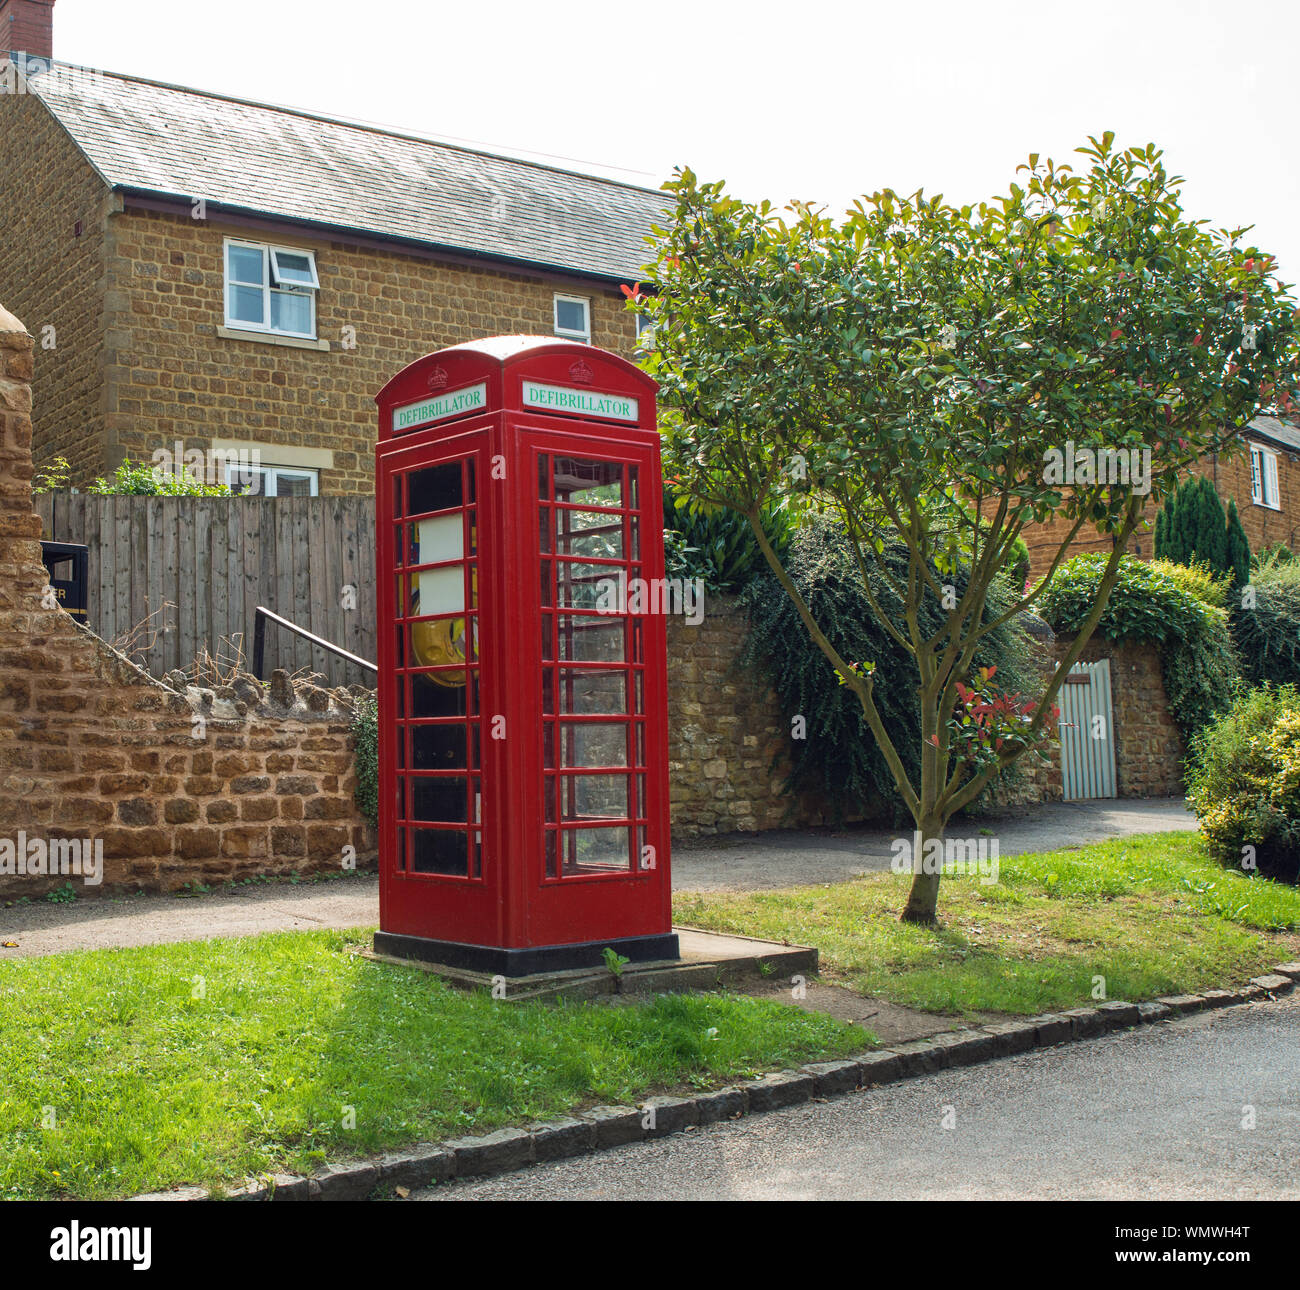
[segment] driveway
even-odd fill
[[[16,948],[0,948],[0,959],[92,948],[119,947],[226,936],[248,936],[270,931],[366,926],[378,923],[378,879],[373,875],[355,875],[325,883],[257,885],[190,898],[169,895],[87,896],[71,904],[36,903],[0,910],[0,940],[17,941]],[[901,832],[854,827],[844,830],[785,831],[730,835],[703,843],[675,845],[672,860],[674,887],[679,890],[736,890],[835,881],[889,868],[890,842]],[[1178,798],[1043,805],[1030,816],[981,821],[970,828],[986,828],[998,839],[1000,854],[1074,846],[1126,834],[1195,828],[1195,821]]]
[[[1300,997],[1280,1002],[1241,1006],[853,1094],[476,1182],[453,1184],[416,1193],[422,1200],[549,1199],[697,1200],[898,1199],[1300,1199],[1295,1163],[1300,1142]]]

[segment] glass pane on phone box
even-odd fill
[[[573,608],[588,609],[615,614],[622,612],[626,605],[626,571],[619,567],[572,562],[557,562],[556,567],[559,603]]]
[[[561,765],[565,767],[618,767],[627,765],[627,728],[624,722],[575,722],[563,724],[560,729]]]
[[[413,768],[419,770],[459,769],[466,767],[467,740],[465,723],[411,727],[412,757]]]
[[[462,506],[464,502],[462,476],[462,462],[456,461],[412,471],[408,477],[408,515],[415,515]]]
[[[412,843],[411,871],[417,873],[431,873],[452,876],[468,876],[467,835],[465,830],[437,830],[411,829]]]
[[[416,821],[443,822],[465,822],[467,813],[467,779],[459,777],[419,778],[411,776],[408,780],[411,797],[410,819]]]
[[[407,576],[409,583],[408,592],[409,616],[433,615],[463,612],[465,605],[465,566],[457,564],[441,568],[424,570]]]
[[[412,675],[412,715],[416,717],[460,716],[466,715],[466,674],[462,669],[445,672]]]
[[[555,457],[554,466],[555,500],[585,505],[617,507],[623,505],[623,467],[621,463],[602,462],[569,457]]]
[[[626,674],[621,671],[584,671],[574,668],[563,668],[559,674],[559,697],[560,711],[567,715],[622,715],[626,710]]]
[[[560,658],[566,660],[624,662],[625,646],[625,629],[623,620],[598,617],[581,617],[565,615],[561,617],[559,627]]]
[[[629,833],[626,827],[611,828],[575,829],[564,831],[565,873],[577,872],[621,870],[630,868]]]
[[[565,776],[561,784],[564,820],[579,820],[591,818],[625,818],[629,816],[627,776],[597,775]]]
[[[556,511],[556,554],[597,559],[624,559],[623,526],[622,517],[576,511]]]

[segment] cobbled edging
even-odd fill
[[[310,1177],[277,1174],[225,1193],[225,1199],[240,1201],[361,1200],[378,1192],[391,1195],[397,1187],[412,1190],[459,1178],[484,1177],[679,1132],[725,1120],[834,1097],[896,1081],[1089,1038],[1178,1016],[1290,994],[1300,980],[1300,961],[1280,965],[1236,989],[1164,997],[1142,1004],[1119,1001],[949,1032],[846,1059],[811,1063],[697,1096],[651,1098],[639,1107],[600,1106],[559,1120],[421,1146],[373,1160],[333,1165]],[[137,1197],[133,1200],[194,1200],[211,1198],[203,1188],[189,1187]]]

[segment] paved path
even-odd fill
[[[892,1085],[819,1104],[809,1104],[487,1180],[417,1192],[417,1199],[973,1199],[1033,1198],[1056,1199],[1300,1199],[1300,997],[1280,1002],[1243,1006]],[[1254,1128],[1242,1128],[1246,1108],[1254,1108]]]
[[[378,923],[378,881],[374,876],[362,875],[325,883],[258,885],[189,899],[172,896],[88,897],[66,905],[42,902],[0,910],[0,941],[15,940],[18,948],[0,949],[0,959],[88,948],[117,947],[224,936],[247,936],[269,931],[364,926]],[[747,889],[835,881],[888,868],[891,841],[899,832],[854,827],[843,830],[780,831],[750,835],[741,834],[673,849],[673,885],[680,890]],[[1029,816],[982,822],[997,837],[1001,854],[1081,845],[1104,837],[1196,827],[1180,798],[1044,805]]]
[[[775,831],[756,834],[735,834],[674,847],[672,859],[674,887],[679,890],[741,890],[840,881],[865,873],[888,870],[892,856],[891,843],[908,831],[853,826],[840,830]],[[999,855],[1066,848],[1128,834],[1196,829],[1196,820],[1179,797],[1043,804],[1026,816],[972,821],[950,827],[952,834],[978,836],[983,828],[999,842]]]

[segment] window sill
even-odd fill
[[[217,336],[222,339],[241,340],[286,347],[325,352],[330,351],[330,341],[321,339],[311,339],[285,336],[272,333],[229,328],[224,326],[217,326]]]
[[[1252,499],[1252,505],[1265,509],[1280,513],[1282,509],[1280,503],[1276,504],[1264,502]]]

